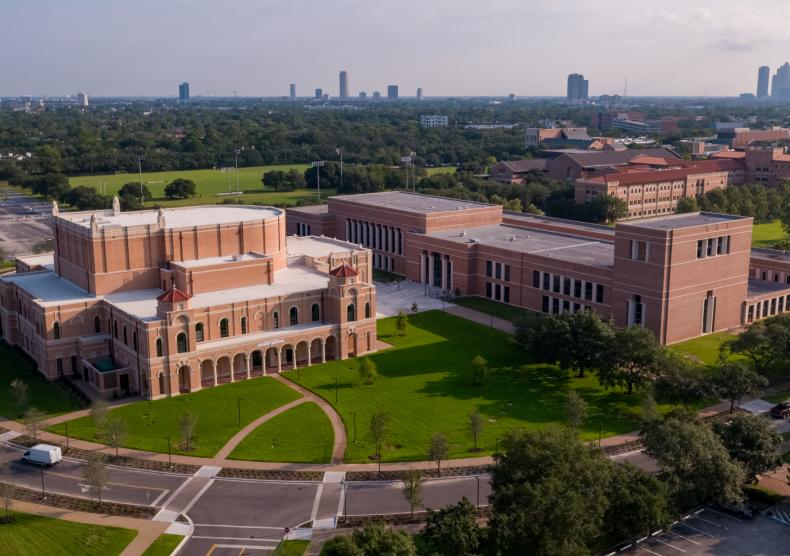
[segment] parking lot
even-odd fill
[[[671,556],[690,555],[739,556],[743,555],[786,556],[790,555],[790,526],[764,516],[744,519],[713,509],[702,509],[677,522],[669,529],[628,548],[624,548],[612,554],[637,554],[641,556]]]

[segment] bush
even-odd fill
[[[748,485],[744,487],[744,493],[752,500],[766,503],[772,505],[779,503],[783,500],[783,496],[780,494],[770,489],[755,485]]]

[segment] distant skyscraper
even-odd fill
[[[391,100],[397,100],[399,95],[398,90],[398,86],[396,85],[388,85],[387,90],[387,98]]]
[[[382,94],[378,91],[374,91],[372,94],[372,98],[376,100],[380,99],[381,95]]]
[[[339,97],[342,99],[347,99],[349,96],[349,79],[348,72],[344,70],[339,72]]]
[[[786,101],[790,100],[790,64],[786,63],[779,67],[772,79],[771,88],[771,97],[776,100],[781,100]]]
[[[763,98],[768,97],[769,80],[770,70],[768,66],[761,66],[758,71],[757,98]]]
[[[569,75],[567,79],[567,99],[568,103],[576,103],[584,101],[588,99],[588,80],[584,79],[584,75],[575,73]]]
[[[417,88],[416,95],[417,100],[422,100],[423,95],[423,91],[422,88]]]
[[[314,98],[317,99],[321,99],[323,95],[323,91],[322,88],[317,88],[315,89]]]
[[[367,93],[364,91],[360,91],[358,95],[358,98],[361,99],[366,99],[367,97]]]
[[[182,82],[179,86],[179,100],[183,101],[187,101],[190,99],[189,84],[188,82]]]
[[[84,91],[77,94],[77,99],[78,105],[84,107],[88,107],[89,105],[89,101],[88,94]]]
[[[296,85],[292,82],[289,87],[289,95],[291,100],[295,100],[296,96]]]

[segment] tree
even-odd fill
[[[105,437],[108,443],[115,451],[117,457],[119,448],[123,443],[127,434],[127,429],[126,422],[120,418],[111,418],[107,420],[105,428]]]
[[[292,189],[291,183],[288,179],[288,177],[285,172],[278,170],[273,170],[264,173],[262,177],[262,182],[264,186],[273,188],[276,191],[283,191]]]
[[[10,383],[10,387],[14,398],[18,413],[18,414],[22,414],[27,407],[29,397],[28,396],[29,389],[27,383],[22,380],[17,378]]]
[[[612,465],[607,491],[608,505],[604,518],[605,529],[611,539],[629,539],[649,533],[670,523],[672,515],[670,511],[666,484],[653,475],[629,463]]]
[[[441,461],[447,459],[449,455],[449,445],[445,435],[437,432],[432,435],[429,445],[428,454],[428,459],[437,463],[437,473],[440,474],[440,469]]]
[[[433,554],[441,556],[462,556],[479,554],[484,533],[476,521],[476,508],[465,496],[457,504],[448,506],[436,511],[429,510],[426,520],[426,524],[422,532],[422,536],[430,546]]]
[[[411,515],[412,519],[414,516],[414,508],[422,505],[422,489],[424,481],[423,475],[420,470],[410,470],[406,472],[404,480],[404,485],[402,489],[402,493],[410,505]]]
[[[101,438],[104,434],[104,428],[108,418],[109,412],[109,405],[104,399],[98,398],[92,404],[89,413],[95,428],[94,436]]]
[[[320,553],[320,556],[366,556],[362,549],[358,547],[353,536],[351,535],[338,535],[328,540],[323,546]]]
[[[733,460],[740,462],[745,470],[748,481],[754,483],[759,475],[772,470],[782,465],[782,459],[779,452],[779,448],[782,443],[782,437],[771,425],[766,419],[757,416],[738,413],[729,420],[716,420],[713,425],[713,430],[719,437]]]
[[[396,327],[402,337],[405,334],[408,324],[408,318],[404,311],[400,310],[396,318]]]
[[[293,168],[291,168],[288,172],[286,179],[291,189],[300,189],[306,187],[306,181],[303,173]]]
[[[94,451],[89,454],[83,473],[83,477],[87,485],[95,491],[100,507],[102,506],[102,492],[109,480],[108,472],[106,462],[106,456],[100,452]]]
[[[166,197],[173,199],[183,199],[196,196],[196,185],[192,180],[181,178],[177,178],[165,187],[164,192]]]
[[[379,469],[380,471],[381,455],[381,447],[387,440],[389,433],[389,414],[384,411],[378,411],[371,416],[369,427],[370,438],[376,447],[376,452],[375,456],[379,464]]]
[[[731,361],[721,360],[714,370],[710,377],[710,383],[713,390],[719,397],[730,401],[730,414],[734,411],[735,403],[745,396],[755,396],[768,384],[768,380],[739,361]]]
[[[696,197],[685,196],[680,198],[677,202],[676,209],[676,213],[684,213],[695,212],[699,211],[699,206]]]
[[[30,188],[33,193],[37,194],[50,199],[59,199],[65,195],[70,189],[69,180],[65,175],[56,173],[51,173],[35,177],[27,181],[25,185]]]
[[[198,419],[196,414],[191,411],[187,411],[182,414],[179,424],[180,435],[183,450],[188,451],[192,451],[196,432],[197,422]]]
[[[739,503],[742,499],[742,486],[746,478],[743,468],[731,459],[721,441],[706,424],[696,420],[692,414],[681,413],[669,416],[664,420],[651,422],[643,427],[641,435],[646,447],[646,453],[656,459],[666,483],[676,511],[680,511],[711,499],[724,503]]]
[[[586,554],[592,551],[589,547],[600,534],[607,505],[606,491],[611,464],[599,451],[591,450],[581,442],[572,430],[561,427],[547,427],[537,430],[513,430],[507,433],[502,443],[503,453],[495,455],[496,462],[492,472],[492,492],[490,500],[493,511],[489,524],[489,541],[493,552],[503,554],[527,554],[535,556]]]
[[[33,438],[36,442],[38,433],[41,431],[45,417],[44,413],[35,408],[30,408],[24,413],[24,418],[27,434]]]
[[[614,196],[606,195],[601,195],[593,198],[589,203],[590,219],[595,221],[607,223],[613,223],[627,216],[628,212],[628,206],[624,200]]]
[[[78,186],[64,193],[60,196],[60,200],[65,202],[74,207],[80,210],[91,210],[104,209],[109,207],[112,200],[108,197],[99,193],[95,188],[87,186]]]
[[[654,421],[660,418],[658,407],[653,394],[649,392],[644,392],[641,405],[642,413],[642,422],[649,422]]]
[[[479,354],[474,357],[470,363],[472,382],[473,386],[481,386],[484,382],[488,372],[488,361]]]
[[[709,381],[705,370],[698,365],[692,363],[685,357],[665,350],[654,383],[654,390],[657,398],[664,402],[676,404],[682,404],[687,407],[691,404],[701,400],[710,394]]]
[[[469,430],[473,440],[474,446],[472,451],[476,452],[479,451],[478,444],[479,437],[482,433],[484,426],[484,418],[479,412],[475,411],[469,415]]]
[[[568,393],[565,405],[566,419],[569,427],[576,430],[581,429],[588,415],[588,403],[579,395],[577,391],[572,389]]]
[[[139,197],[127,194],[123,195],[119,195],[119,199],[122,211],[131,211],[142,210],[144,206]]]
[[[759,321],[753,324],[734,339],[723,344],[724,348],[736,353],[745,355],[753,364],[756,371],[761,374],[765,374],[774,362],[780,358],[783,354],[787,354],[790,343],[790,315],[781,315],[781,316]]]
[[[361,379],[366,385],[372,384],[378,373],[376,363],[367,357],[364,357],[359,360],[358,367],[358,372]]]
[[[625,328],[618,328],[615,332],[613,341],[609,343],[609,347],[604,354],[603,362],[598,370],[598,380],[601,385],[610,388],[619,386],[626,388],[628,394],[632,393],[634,388],[639,386],[659,371],[663,352],[650,330],[635,326]]]
[[[146,185],[142,185],[138,182],[128,182],[119,189],[117,194],[120,199],[126,196],[135,198],[139,201],[141,198],[145,202],[151,201],[153,197],[149,189]]]

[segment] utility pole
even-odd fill
[[[343,185],[343,149],[342,147],[338,147],[337,149],[336,147],[336,153],[339,154],[340,158],[340,188],[342,191]]]
[[[321,160],[322,161],[313,161],[310,166],[316,168],[317,192],[317,196],[319,204],[321,199],[320,194],[320,167],[324,166],[325,161]]]
[[[138,155],[138,168],[140,183],[141,205],[144,203],[143,184],[142,172],[141,167],[141,155]]]
[[[414,164],[416,156],[416,152],[412,151],[411,151],[409,155],[410,160],[411,164],[412,174],[412,185],[413,191],[416,191],[416,183],[415,168],[415,164]]]
[[[238,161],[238,157],[240,153],[241,149],[236,147],[235,152],[235,162],[236,184],[236,192],[238,195],[239,191],[239,180]]]

